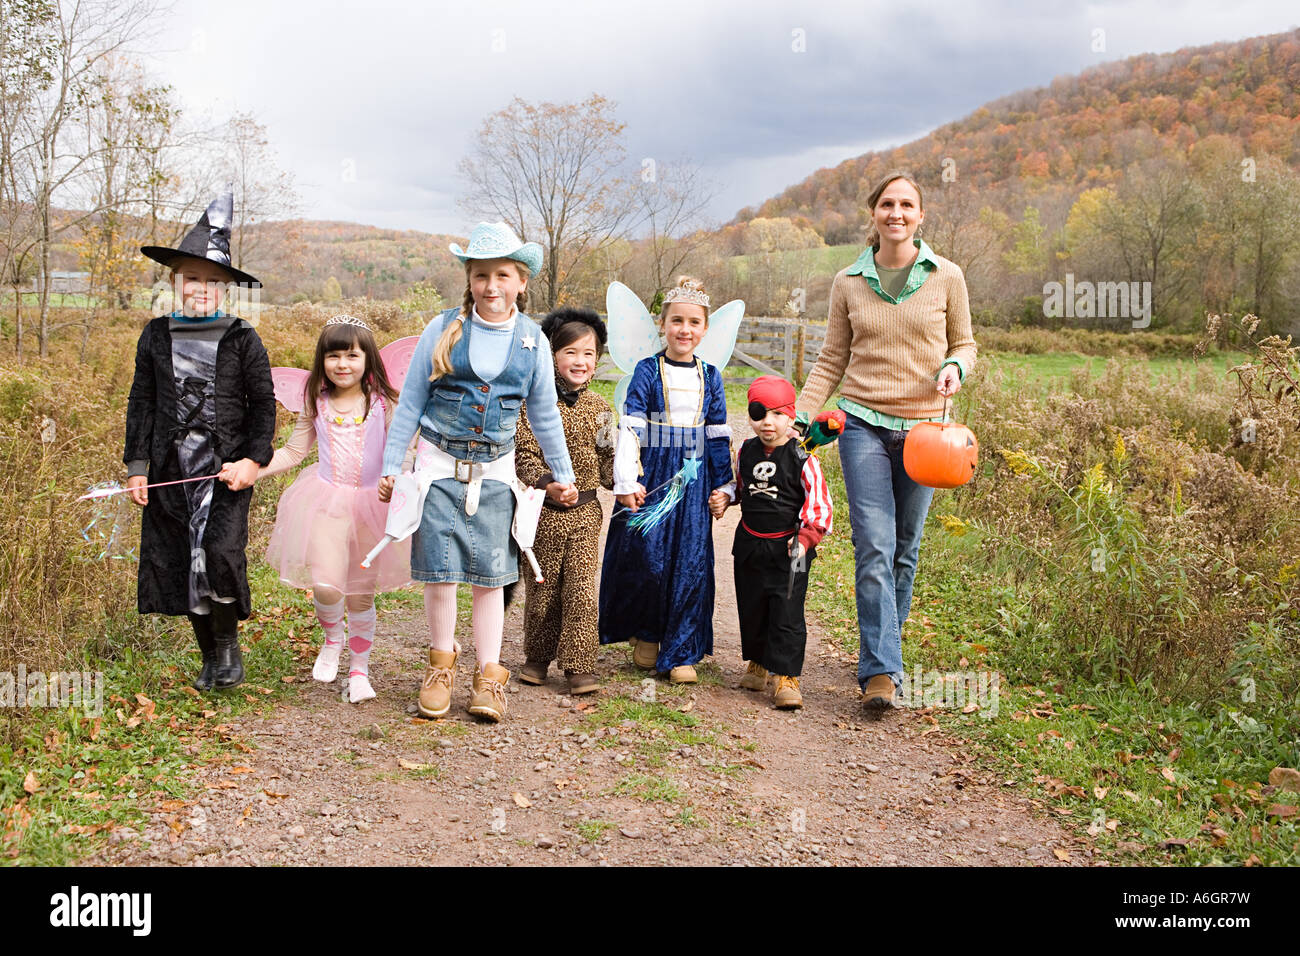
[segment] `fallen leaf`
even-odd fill
[[[254,772],[252,768],[245,766],[235,766],[228,770],[231,775],[251,773]]]
[[[516,805],[521,808],[527,808],[532,806],[532,802],[525,797],[519,792],[513,792],[513,800]]]
[[[1176,783],[1176,776],[1173,770],[1167,767],[1161,769],[1161,776],[1171,783]]]
[[[1053,848],[1053,854],[1058,860],[1064,862],[1070,860],[1070,853],[1066,850],[1062,848]]]
[[[281,799],[287,797],[289,793],[282,793],[273,791],[265,788],[262,792],[272,799]]]
[[[981,709],[977,703],[971,702],[961,709],[963,714],[971,714]]]
[[[216,711],[212,710],[203,710],[201,716],[204,718],[211,718],[216,716]]]
[[[411,761],[404,758],[399,758],[399,768],[415,771],[422,771],[430,769],[432,765]]]
[[[1267,815],[1277,817],[1280,819],[1288,819],[1296,815],[1298,809],[1296,806],[1280,804],[1273,804],[1268,808]]]
[[[1172,838],[1164,841],[1159,845],[1163,849],[1180,849],[1185,851],[1187,847],[1191,842],[1190,838]]]
[[[1300,770],[1279,766],[1273,768],[1269,773],[1269,784],[1279,788],[1296,792],[1300,792]]]
[[[1096,786],[1093,791],[1095,799],[1100,800],[1104,800],[1110,788],[1106,787]]]
[[[23,787],[26,793],[33,794],[37,792],[40,788],[40,783],[34,771],[29,771],[25,777]]]
[[[296,682],[296,676],[292,675],[286,675],[281,677],[281,681],[286,684]],[[266,693],[270,693],[269,689]]]
[[[140,709],[145,719],[152,721],[156,718],[156,703],[141,693],[136,693],[135,697]]]
[[[692,698],[685,703],[680,709],[680,713],[688,713],[694,708],[696,699]]]
[[[125,723],[126,728],[133,728],[138,726],[143,722],[143,718],[138,715],[130,717]]]
[[[1262,865],[1262,862],[1256,854],[1252,853],[1246,860],[1243,865],[1247,867]]]
[[[190,686],[185,686],[181,688],[182,692],[192,697],[196,698],[200,697],[199,691]]]

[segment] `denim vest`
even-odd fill
[[[524,396],[529,389],[537,363],[536,344],[542,341],[541,329],[524,314],[518,312],[510,346],[510,354],[500,374],[492,381],[484,381],[474,372],[469,356],[470,340],[474,330],[473,319],[464,319],[462,336],[453,347],[450,356],[453,371],[433,383],[424,414],[436,426],[437,432],[421,427],[422,436],[459,458],[481,461],[493,460],[513,450],[517,423]],[[457,321],[458,310],[450,310],[447,321]],[[527,337],[535,344],[532,348],[523,347]]]

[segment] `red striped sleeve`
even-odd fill
[[[832,530],[832,504],[830,494],[817,457],[809,455],[801,471],[801,480],[805,495],[805,500],[800,512],[800,529],[798,533],[799,541],[807,551],[818,544],[822,538]]]

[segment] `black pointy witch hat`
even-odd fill
[[[233,189],[229,187],[213,201],[176,249],[158,246],[143,246],[140,250],[143,255],[172,269],[180,269],[188,260],[202,260],[218,266],[231,277],[231,282],[260,288],[261,282],[251,275],[232,266],[230,252],[231,226],[233,219]]]

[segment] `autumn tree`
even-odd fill
[[[547,310],[562,301],[576,274],[598,250],[617,238],[635,214],[635,199],[620,171],[626,155],[622,137],[625,126],[615,118],[615,103],[594,93],[583,102],[564,104],[531,104],[516,96],[509,106],[486,117],[468,155],[458,164],[469,190],[461,204],[471,216],[505,221],[522,239],[540,242],[545,258],[537,289]]]

